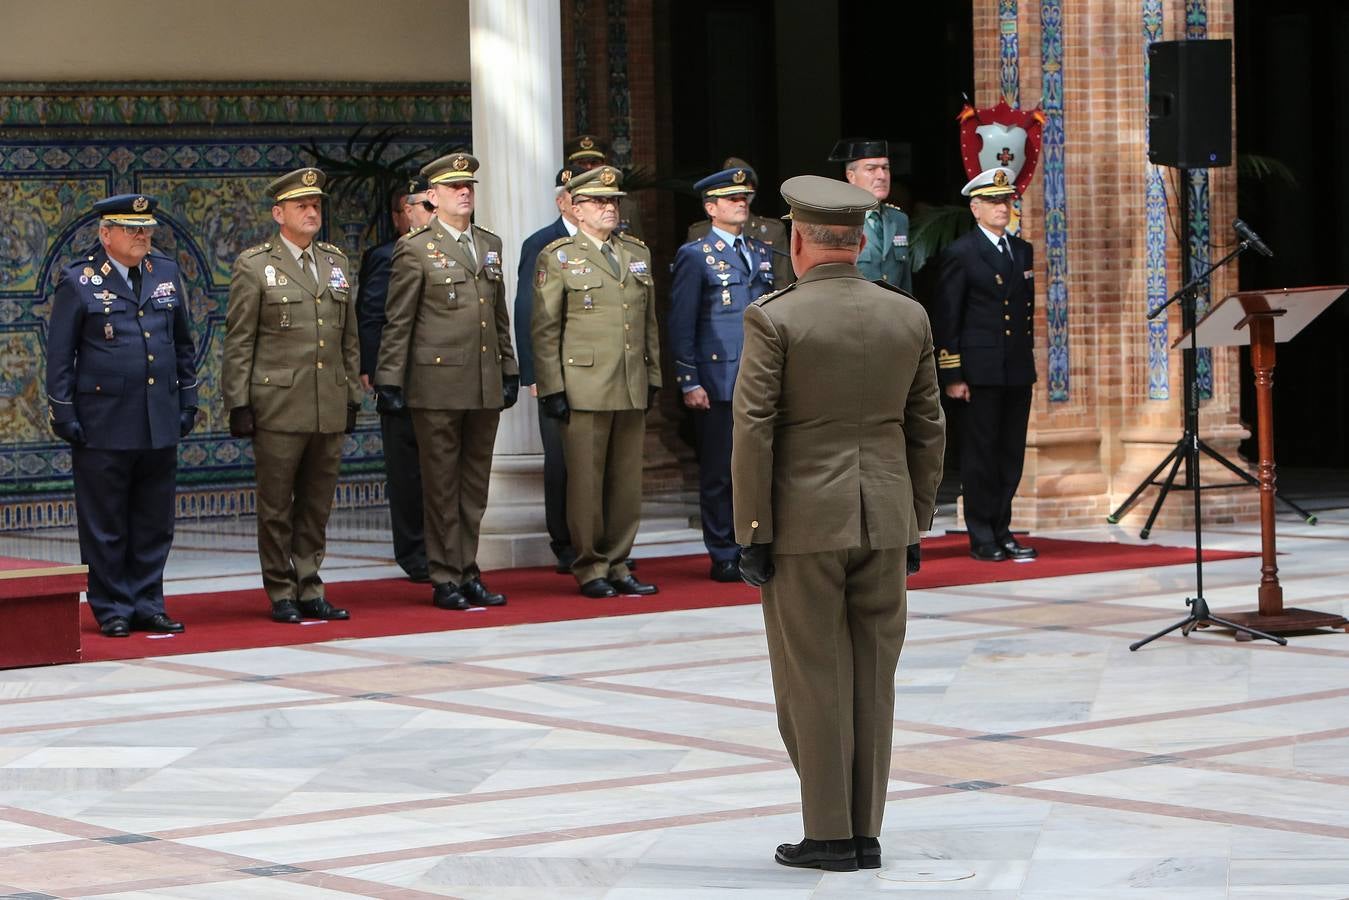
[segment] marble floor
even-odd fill
[[[773,846],[800,837],[796,782],[776,731],[762,622],[757,606],[724,608],[0,672],[0,898],[512,898],[636,900],[866,897],[909,891],[936,898],[1349,898],[1349,633],[1296,637],[1284,648],[1213,632],[1169,636],[1133,653],[1128,643],[1179,618],[1195,581],[1193,567],[1180,566],[912,592],[909,639],[900,664],[892,773],[880,870],[829,874],[774,865]],[[1316,528],[1280,518],[1281,573],[1288,605],[1349,612],[1349,510],[1327,510]],[[251,528],[242,521],[186,526],[168,572],[173,593],[249,583]],[[370,513],[337,516],[328,574],[345,579],[393,572]],[[1252,608],[1259,563],[1246,558],[1205,566],[1206,596],[1215,611]],[[71,535],[54,532],[0,538],[0,552],[71,559]],[[1206,533],[1208,546],[1255,550],[1254,527],[1225,526]],[[1134,533],[1104,526],[1055,536],[1134,542]],[[1189,533],[1155,532],[1155,542],[1186,545]]]

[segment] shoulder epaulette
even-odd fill
[[[429,223],[428,224],[411,229],[398,240],[403,241],[408,240],[426,231],[431,227]]]
[[[320,241],[315,245],[327,252],[337,253],[343,256],[346,256],[345,251],[333,244]]]
[[[762,296],[753,301],[753,305],[762,306],[776,298],[782,296],[796,287],[796,282],[785,287]]]
[[[152,247],[146,255],[171,261],[172,259],[168,254],[157,248]]]
[[[564,237],[558,238],[549,243],[544,249],[546,251],[551,251],[573,241],[573,236],[569,235]]]
[[[251,257],[270,250],[272,246],[270,242],[269,242],[245,249],[243,255]]]
[[[473,227],[495,237],[500,237],[496,233],[487,228],[476,223],[473,223]]]
[[[883,280],[870,282],[870,283],[893,292],[900,294],[909,299],[918,302],[916,298],[910,293],[895,285]]]
[[[623,232],[617,232],[617,236],[623,239],[634,243],[642,247],[646,247],[645,243],[640,239],[633,235]]]
[[[893,204],[886,202],[888,203],[884,203],[884,206],[893,209],[897,211],[904,212],[901,208]]]

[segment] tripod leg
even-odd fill
[[[1129,650],[1135,651],[1147,644],[1175,630],[1196,624],[1195,616],[1191,616],[1169,626],[1168,627],[1130,645]]]
[[[1259,487],[1259,480],[1233,463],[1200,439],[1199,444],[1200,450],[1235,474],[1250,485]],[[1313,525],[1317,524],[1317,517],[1292,501],[1287,499],[1276,488],[1275,495],[1276,499],[1284,504],[1300,516],[1306,524]]]
[[[1160,491],[1146,522],[1140,533],[1140,538],[1147,539],[1163,504],[1171,489],[1183,458],[1179,453],[1177,453],[1171,469],[1161,484]],[[1187,482],[1189,477],[1187,473]]]
[[[1236,632],[1248,635],[1254,638],[1263,638],[1274,642],[1282,646],[1286,646],[1288,642],[1284,638],[1266,633],[1210,614],[1207,618],[1210,623],[1232,629]]]
[[[1135,489],[1131,495],[1111,514],[1107,518],[1108,524],[1118,524],[1126,513],[1138,500],[1146,489],[1152,485],[1160,472],[1174,459],[1179,457],[1183,441],[1176,445]]]

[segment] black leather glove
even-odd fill
[[[401,387],[385,385],[375,385],[376,401],[376,410],[382,414],[397,414],[406,410],[406,404]]]
[[[188,407],[180,410],[180,438],[185,438],[194,429],[198,410],[196,407]]]
[[[520,376],[517,374],[505,374],[503,377],[503,405],[505,409],[510,409],[517,403],[520,386]]]
[[[645,409],[648,412],[652,407],[659,388],[650,386],[648,388],[648,397]]]
[[[359,404],[349,402],[347,408],[346,421],[344,431],[345,434],[351,434],[355,432],[357,415],[360,408]]]
[[[772,557],[772,543],[767,544],[755,544],[740,547],[738,566],[742,580],[753,586],[759,587],[767,583],[774,576],[775,568]]]
[[[921,569],[921,555],[920,544],[916,542],[910,545],[906,549],[906,570],[908,575],[916,574]]]
[[[564,422],[569,422],[570,409],[564,392],[560,392],[540,398],[541,410],[545,416]]]
[[[51,430],[60,438],[75,447],[81,447],[85,445],[86,439],[81,425],[76,419],[63,422],[51,422]]]
[[[230,409],[229,426],[230,434],[234,437],[239,438],[251,436],[255,433],[255,421],[252,409],[247,405]]]

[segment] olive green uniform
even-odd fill
[[[567,523],[578,556],[571,570],[580,585],[597,578],[620,579],[630,574],[625,564],[636,536],[640,517],[645,416],[649,388],[660,388],[659,345],[650,252],[639,239],[616,233],[608,241],[618,262],[616,273],[593,238],[581,233],[549,243],[537,259],[532,339],[539,397],[564,392],[571,412],[562,429],[567,475]]]
[[[234,263],[227,306],[222,382],[225,408],[252,407],[256,430],[252,438],[255,467],[259,554],[265,590],[272,602],[317,600],[325,595],[319,570],[326,551],[326,527],[336,488],[349,404],[360,403],[359,345],[349,261],[336,245],[315,241],[310,246],[318,276],[303,271],[279,236],[243,252]]]
[[[429,572],[433,584],[459,584],[479,574],[476,559],[482,518],[485,513],[493,451],[503,401],[503,375],[519,374],[512,346],[502,267],[502,242],[497,235],[478,225],[469,227],[475,256],[471,256],[439,219],[399,239],[392,261],[383,332],[375,384],[401,388],[413,417],[424,489],[424,524]]]

